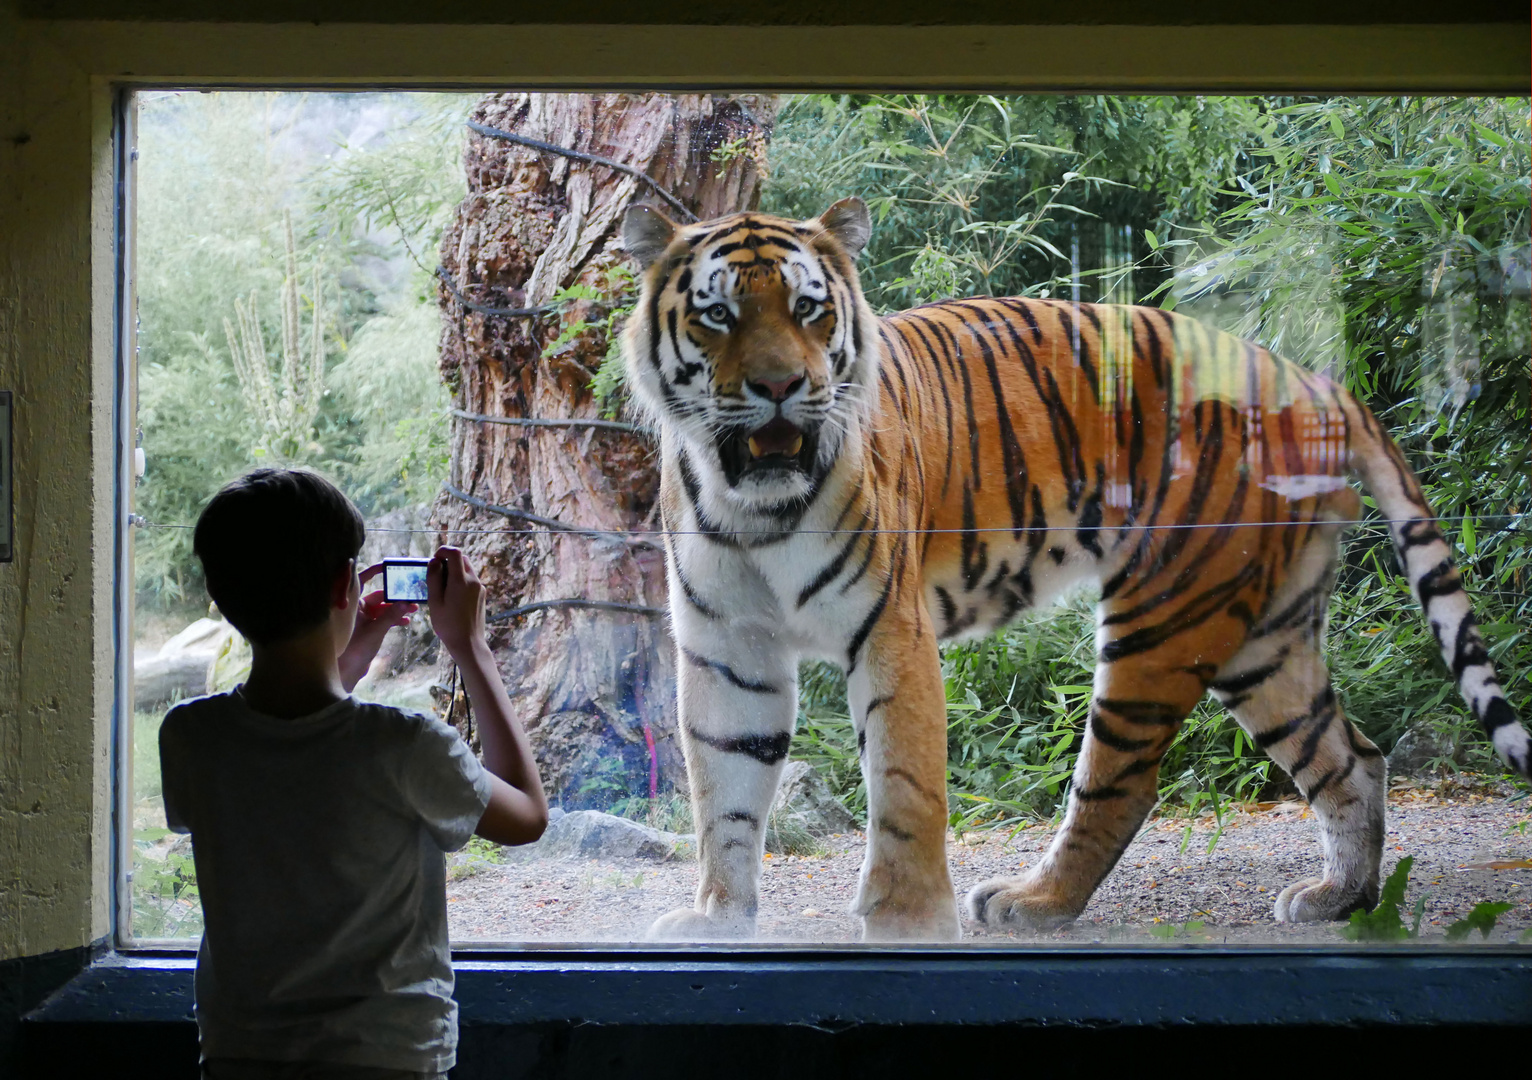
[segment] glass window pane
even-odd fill
[[[555,820],[538,844],[508,849],[477,838],[447,857],[448,916],[455,942],[567,944],[715,940],[814,943],[955,938],[972,946],[1522,940],[1532,923],[1532,856],[1520,725],[1528,674],[1529,191],[1528,101],[1482,98],[152,93],[140,97],[138,197],[139,419],[148,470],[137,489],[133,922],[138,939],[195,939],[202,927],[189,841],[166,829],[155,737],[167,705],[241,683],[250,649],[208,603],[189,528],[219,485],[258,465],[312,466],[340,484],[368,522],[362,564],[460,545],[484,579],[495,659],[534,747]],[[390,634],[355,695],[446,719],[479,751],[479,719],[425,614]]]

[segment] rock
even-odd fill
[[[693,842],[691,838],[655,829],[621,817],[594,810],[580,810],[555,816],[551,811],[549,827],[537,843],[521,850],[534,857],[595,858],[637,858],[661,860],[669,858],[682,846]]]
[[[431,528],[429,503],[391,510],[366,523],[366,537],[358,559],[359,567],[364,568],[388,557],[429,557],[434,553],[440,535]]]
[[[804,830],[816,837],[852,832],[858,828],[854,815],[832,793],[823,779],[806,761],[791,761],[784,770],[771,811],[772,818],[779,818],[784,815],[796,818]]]
[[[206,694],[208,665],[233,629],[223,620],[204,618],[196,621],[168,640],[155,655],[134,664],[134,708],[140,712],[162,708],[174,701]]]
[[[1451,739],[1442,735],[1428,722],[1420,721],[1411,725],[1401,737],[1387,756],[1388,775],[1393,776],[1414,776],[1429,773],[1431,761],[1445,759],[1459,765],[1465,764],[1466,756],[1462,748],[1453,743]]]

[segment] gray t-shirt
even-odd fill
[[[444,853],[466,844],[490,799],[491,777],[452,727],[421,715],[348,698],[309,716],[287,721],[255,712],[238,691],[188,701],[168,712],[159,736],[167,824],[191,835],[205,924],[196,973],[196,1007],[204,1057],[311,1060],[443,1073],[454,1065],[458,1024],[447,936]]]

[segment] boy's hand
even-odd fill
[[[484,763],[494,778],[489,802],[475,830],[479,836],[501,844],[522,844],[537,840],[547,825],[548,807],[530,744],[512,706],[486,639],[485,589],[459,548],[440,546],[427,571],[428,604],[434,631],[460,668],[465,690],[475,710]]]
[[[427,573],[428,603],[434,631],[453,658],[461,664],[476,648],[487,648],[485,613],[485,589],[460,550],[450,545],[439,548],[430,562]]]
[[[386,602],[382,589],[364,594],[359,602],[356,620],[351,639],[338,659],[338,666],[344,687],[349,692],[366,673],[377,653],[388,630],[408,623],[411,615],[418,610],[418,605],[410,602]],[[384,566],[380,563],[364,569],[359,575],[359,582],[363,584],[382,572]]]

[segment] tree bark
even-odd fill
[[[590,384],[610,344],[601,323],[621,300],[609,295],[613,268],[633,266],[620,249],[621,217],[632,202],[663,204],[648,185],[617,170],[474,133],[465,152],[469,194],[442,241],[442,264],[456,289],[438,286],[443,322],[440,370],[459,410],[510,418],[587,419],[600,415]],[[622,797],[662,795],[685,786],[684,764],[676,735],[673,650],[665,618],[661,615],[557,606],[494,624],[491,641],[513,702],[527,727],[549,794],[566,807],[608,807]],[[701,220],[755,206],[766,142],[776,105],[772,98],[676,95],[501,94],[481,100],[472,119],[498,129],[621,162],[653,178]],[[643,533],[657,527],[658,466],[649,437],[610,429],[507,426],[453,417],[449,483],[475,498],[582,529]],[[463,547],[488,587],[490,614],[546,600],[582,599],[664,609],[667,594],[660,537],[596,537],[535,527],[444,493],[433,513],[446,541]],[[599,290],[603,300],[577,300],[534,318],[473,311],[461,301],[502,309],[539,307],[576,284]],[[569,342],[549,350],[562,331],[584,322]]]

